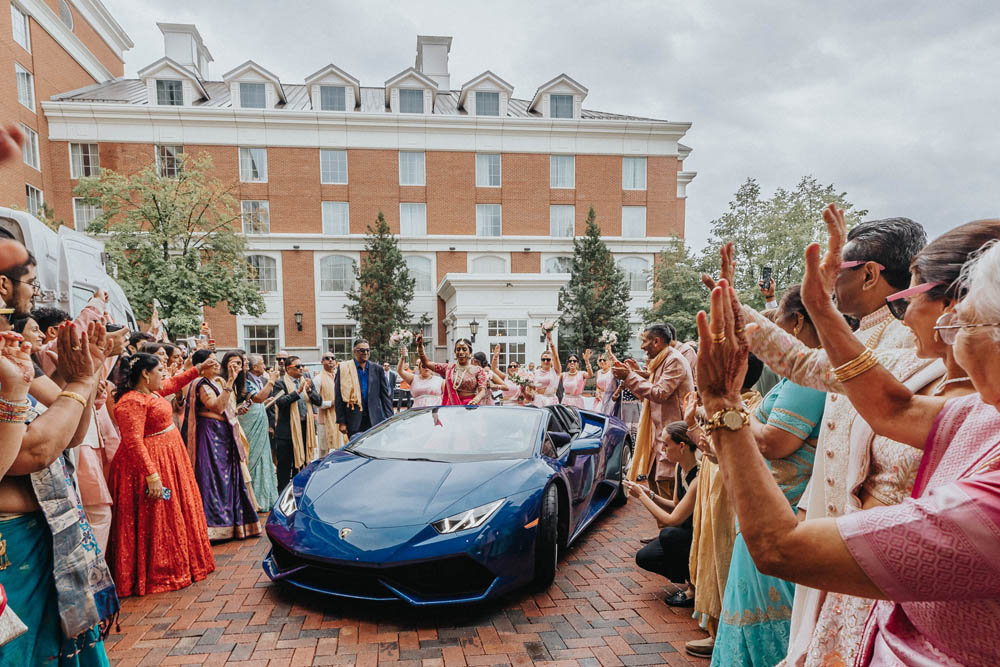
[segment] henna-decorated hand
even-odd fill
[[[739,406],[741,398],[741,392],[748,365],[749,345],[742,309],[734,290],[726,280],[721,280],[711,293],[711,318],[703,311],[698,313],[697,320],[699,335],[699,346],[697,368],[699,390],[708,413],[713,413],[720,409]]]
[[[0,334],[0,393],[6,400],[15,401],[20,401],[25,399],[31,382],[34,377],[34,368],[30,356],[31,345],[23,340],[23,336],[11,331]]]

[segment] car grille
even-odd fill
[[[429,601],[452,598],[470,598],[482,596],[494,582],[495,576],[489,569],[464,555],[435,560],[382,568],[340,564],[305,558],[294,554],[276,542],[272,541],[272,557],[279,571],[283,572],[298,567],[303,568],[290,574],[284,579],[310,588],[331,593],[373,599],[395,599],[399,597],[393,588],[414,599]]]

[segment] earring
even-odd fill
[[[940,338],[939,333],[936,329],[933,332],[933,340],[936,342],[940,342]]]
[[[801,331],[804,325],[804,318],[802,318],[800,314],[797,314],[797,320],[796,324],[793,328],[793,333],[792,331],[793,336],[797,337]]]

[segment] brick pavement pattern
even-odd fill
[[[107,641],[111,663],[120,667],[140,665],[348,665],[561,665],[708,665],[706,660],[686,656],[683,642],[705,636],[686,609],[671,609],[662,601],[669,583],[636,567],[634,560],[641,536],[654,534],[655,526],[640,504],[632,502],[599,518],[562,558],[555,583],[544,593],[518,592],[491,604],[443,609],[415,609],[399,604],[376,604],[316,596],[271,584],[259,566],[268,546],[265,538],[216,545],[216,571],[205,580],[180,591],[123,600],[120,634],[111,634]]]

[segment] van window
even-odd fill
[[[71,317],[76,318],[89,301],[93,296],[96,291],[85,286],[77,285],[72,286],[70,309],[71,307]]]

